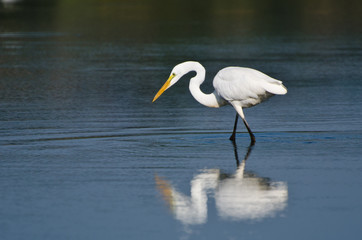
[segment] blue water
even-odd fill
[[[359,239],[361,235],[362,190],[362,81],[362,56],[359,3],[349,6],[331,0],[327,8],[317,0],[314,8],[307,2],[292,4],[280,0],[280,9],[291,8],[291,14],[256,4],[237,3],[235,7],[218,1],[211,7],[204,9],[201,3],[194,6],[200,12],[196,14],[190,6],[182,8],[184,15],[169,14],[169,4],[159,1],[152,5],[145,1],[133,2],[94,2],[86,6],[82,2],[68,3],[61,1],[21,1],[14,3],[1,3],[0,16],[0,239],[342,239]],[[235,146],[228,139],[232,130],[235,113],[231,107],[212,109],[204,107],[194,100],[188,90],[188,75],[153,103],[152,98],[168,77],[173,66],[185,60],[197,60],[205,66],[208,76],[201,90],[212,92],[212,79],[219,69],[232,65],[253,67],[283,81],[288,90],[288,95],[273,97],[268,101],[245,111],[246,118],[256,137],[256,144],[250,148],[247,130],[240,123]],[[302,4],[306,12],[298,12]],[[178,1],[176,9],[184,5]]]

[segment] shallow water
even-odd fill
[[[0,56],[0,239],[272,239],[357,239],[361,236],[362,188],[362,96],[362,51],[358,2],[355,9],[331,0],[327,8],[317,2],[315,12],[308,1],[294,6],[280,0],[281,6],[297,11],[301,4],[307,9],[296,16],[245,3],[233,7],[216,2],[214,6],[203,10],[201,4],[194,7],[202,13],[196,14],[187,7],[182,8],[188,17],[170,15],[168,5],[159,1],[152,6],[145,1],[133,2],[93,2],[85,7],[83,3],[33,1],[1,4]],[[255,68],[283,81],[288,89],[288,95],[274,97],[258,106],[245,110],[246,117],[255,134],[257,143],[249,148],[249,137],[243,125],[239,125],[236,146],[229,141],[235,115],[233,108],[209,109],[198,104],[189,93],[187,77],[166,92],[152,105],[151,100],[166,79],[175,64],[190,59],[200,61],[207,70],[207,78],[201,89],[210,93],[212,76],[224,66],[237,65]],[[265,16],[267,21],[261,23],[257,16]]]

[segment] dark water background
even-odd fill
[[[8,1],[0,2],[0,239],[360,239],[362,216],[362,70],[362,6],[360,1],[230,1],[30,1]],[[233,126],[234,110],[230,107],[211,109],[202,106],[194,100],[188,90],[187,76],[152,105],[151,100],[168,76],[173,66],[185,60],[197,60],[207,68],[207,79],[202,89],[206,92],[212,92],[212,79],[219,69],[232,65],[253,67],[283,81],[289,90],[287,95],[274,97],[261,105],[245,110],[246,117],[257,138],[255,146],[249,149],[249,138],[244,127],[240,124],[236,147],[228,139]],[[248,159],[243,161],[249,150]]]

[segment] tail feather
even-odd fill
[[[287,93],[287,88],[283,85],[281,81],[275,81],[264,84],[264,88],[267,92],[278,95],[283,95]]]

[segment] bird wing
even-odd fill
[[[274,94],[285,94],[287,90],[283,85],[281,81],[274,79],[259,71],[252,69],[248,68],[236,67],[229,67],[223,69],[218,72],[214,79],[213,84],[215,89],[221,97],[228,101],[243,101],[247,99],[258,99],[262,96]]]

